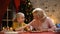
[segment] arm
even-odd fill
[[[49,19],[48,18],[48,22],[51,28],[48,29],[48,31],[54,31],[56,28],[55,24],[54,24],[53,20]]]
[[[32,21],[28,24],[27,24],[24,26],[16,29],[16,31],[19,31],[27,27],[30,27],[30,30],[32,30],[32,27],[34,20]]]

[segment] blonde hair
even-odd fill
[[[17,22],[17,18],[21,16],[21,15],[25,17],[23,13],[20,12],[16,14],[13,18],[13,22]]]
[[[32,13],[36,13],[39,17],[41,12],[42,12],[44,16],[42,18],[46,17],[45,11],[43,9],[39,8],[35,8]]]

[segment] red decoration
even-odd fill
[[[20,5],[20,0],[14,0],[16,8],[17,13],[19,9],[18,8]]]
[[[0,28],[1,30],[1,26],[2,18],[6,12],[7,10],[7,8],[10,2],[10,0],[0,0]],[[18,11],[18,6],[20,6],[20,0],[14,0],[15,5],[16,7],[16,11]]]

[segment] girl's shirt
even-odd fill
[[[23,27],[28,24],[22,23],[22,24],[15,22],[13,24],[13,28],[14,30],[18,28]],[[23,30],[27,31],[29,28],[27,27],[23,29]]]

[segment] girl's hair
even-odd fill
[[[43,9],[39,8],[35,8],[32,13],[36,13],[40,18],[41,14],[40,13],[42,12],[44,16],[42,18],[46,17],[45,11]]]
[[[24,14],[20,12],[16,14],[13,18],[13,22],[17,22],[17,18],[21,16],[21,15],[24,16]]]

